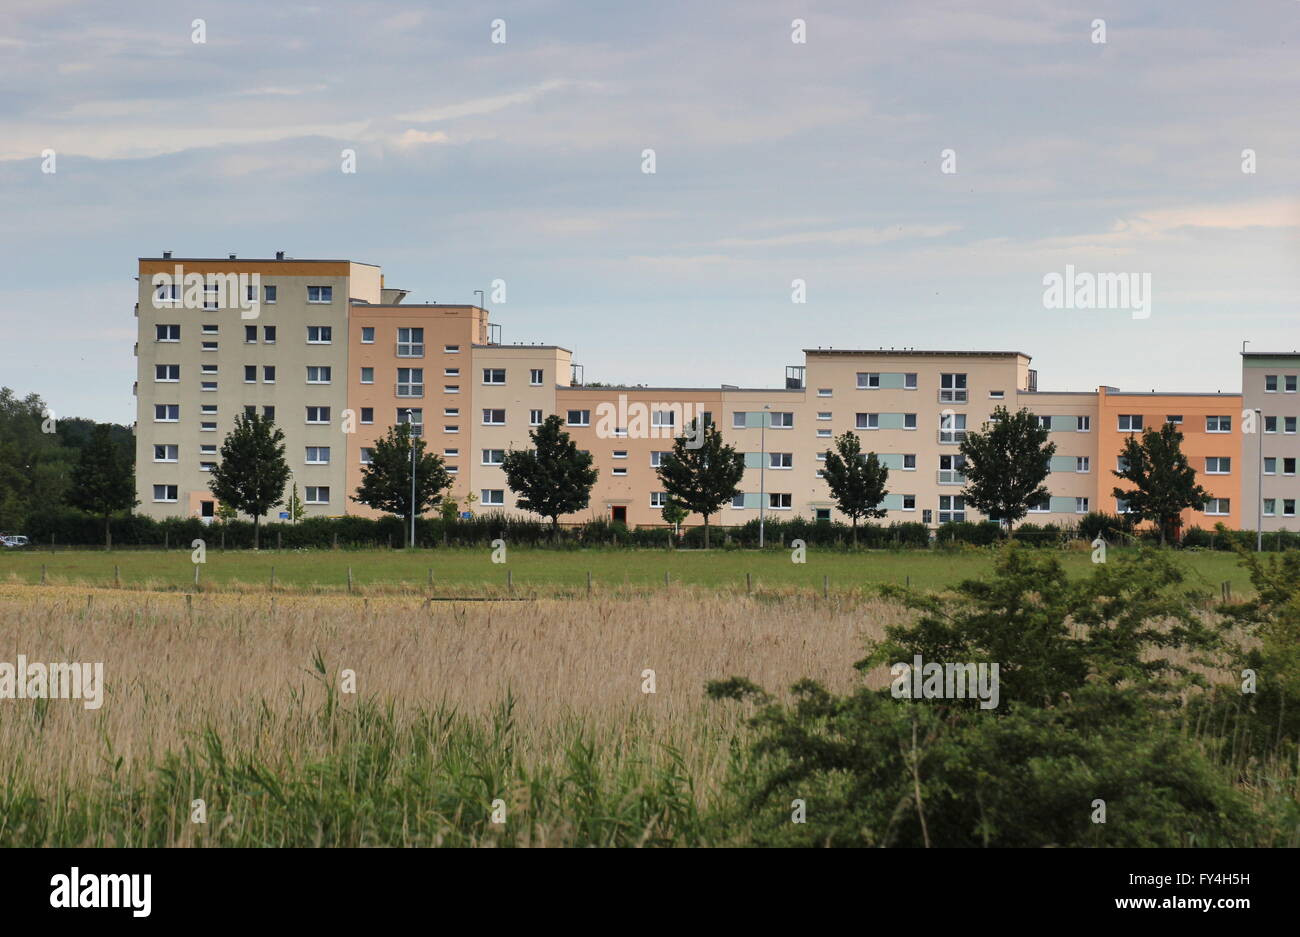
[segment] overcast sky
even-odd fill
[[[376,264],[415,301],[470,302],[496,278],[507,282],[507,303],[488,304],[506,342],[537,341],[572,347],[589,380],[651,384],[776,386],[806,346],[1019,350],[1032,355],[1042,389],[1238,390],[1241,341],[1256,351],[1300,348],[1300,1],[1223,2],[809,2],[805,0],[431,3],[105,2],[2,0],[0,17],[0,384],[43,395],[59,415],[133,421],[135,259],[141,255],[338,257]],[[1076,270],[1151,274],[1151,317],[1137,320],[1129,309],[1045,309],[1043,276]],[[357,151],[357,172],[341,172],[343,148]],[[807,303],[791,302],[792,280],[806,280]],[[56,173],[41,172],[44,149],[56,150]],[[206,43],[192,42],[194,18],[206,21]],[[792,20],[806,21],[806,42],[792,42]],[[491,41],[494,19],[505,20],[505,43]],[[655,173],[643,173],[643,150],[655,150]],[[956,173],[943,173],[943,150],[954,151]],[[1242,172],[1244,149],[1254,150],[1255,173]]]

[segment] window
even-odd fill
[[[155,367],[155,382],[178,382],[180,378],[180,364],[157,364]]]
[[[501,385],[506,383],[506,370],[501,368],[484,368],[482,383],[485,385]]]
[[[276,304],[277,300],[277,287],[274,285],[267,285],[263,287],[264,295],[264,302],[267,304]]]
[[[204,421],[200,423],[200,431],[205,432],[215,432],[217,427],[216,422],[214,421]]]
[[[307,342],[313,344],[328,344],[332,342],[332,326],[307,326]]]
[[[155,444],[153,448],[154,451],[153,462],[178,462],[178,446],[173,444]]]
[[[1296,393],[1297,389],[1297,375],[1285,375],[1285,393]]]
[[[939,500],[939,523],[960,522],[965,520],[964,497],[959,495],[940,495]]]
[[[965,478],[963,471],[965,463],[965,456],[959,455],[940,455],[939,460],[939,467],[938,484],[964,484]]]
[[[539,426],[542,424],[543,420],[542,410],[538,409],[531,409],[529,412],[529,422],[530,426]]]
[[[879,413],[858,413],[856,416],[856,428],[860,430],[874,430],[879,429]]]
[[[742,509],[746,507],[745,500],[745,496],[742,492],[737,494],[732,497],[731,507],[734,509]]]
[[[218,342],[214,341],[201,341],[201,350],[206,352],[209,351],[214,351],[218,350]]]
[[[901,496],[902,510],[907,511],[915,511],[916,507],[916,497],[912,494],[904,494]]]
[[[173,304],[179,301],[179,292],[180,284],[172,283],[174,284],[163,284],[158,286],[155,293],[155,305],[168,304]]]
[[[773,469],[791,469],[793,466],[793,454],[788,452],[768,452],[768,468]]]
[[[832,412],[828,411],[819,411],[816,417],[818,421],[828,421],[832,419]]]
[[[1283,515],[1290,517],[1295,516],[1295,507],[1296,503],[1295,499],[1283,499]]]
[[[499,506],[504,505],[504,490],[500,489],[483,489],[481,492],[481,504],[488,506]]]
[[[451,434],[459,434],[459,426],[454,424],[448,424],[444,426],[444,433]]]
[[[1231,431],[1231,416],[1206,416],[1206,433],[1227,433]]]
[[[650,492],[650,507],[653,508],[661,509],[667,505],[667,496],[666,492]]]
[[[460,377],[460,368],[445,368],[443,372],[443,377]]]
[[[312,424],[326,424],[330,422],[330,408],[321,406],[308,406],[306,409],[306,422]]]
[[[1283,475],[1296,475],[1296,460],[1293,456],[1292,458],[1283,458]]]
[[[917,380],[917,373],[904,373],[904,390],[916,390],[918,385]]]
[[[960,443],[966,439],[966,414],[950,413],[946,415],[941,414],[940,419],[939,443]]]
[[[203,392],[215,392],[218,387],[217,382],[213,381],[200,381],[200,390]]]
[[[1116,470],[1122,473],[1128,471],[1128,463],[1126,457],[1121,455],[1117,457],[1117,466]]]
[[[244,383],[256,383],[257,377],[257,365],[244,365]]]
[[[617,476],[625,476],[628,474],[626,466],[617,466],[611,468],[611,474]]]
[[[306,371],[306,382],[310,384],[329,384],[331,381],[331,368],[328,366],[307,366]]]
[[[397,329],[396,357],[424,357],[424,329],[420,327],[408,327]]]
[[[505,450],[501,449],[484,449],[482,452],[482,459],[481,464],[488,466],[497,466],[502,465],[504,460]]]
[[[1266,457],[1263,461],[1263,474],[1268,475],[1272,475],[1276,474],[1277,464],[1277,459],[1274,457]]]
[[[153,500],[156,502],[176,502],[178,499],[178,485],[156,484],[153,487]]]
[[[264,326],[264,343],[271,344],[276,343],[277,326]]]
[[[276,379],[276,367],[269,365],[263,365],[263,382],[269,384],[275,383]],[[322,369],[324,373],[324,379],[319,383],[329,383],[329,374],[330,370],[328,367]]]
[[[657,410],[651,412],[651,423],[652,427],[661,428],[670,428],[675,427],[675,422],[676,412],[671,410]],[[624,429],[624,435],[627,430]]]
[[[1076,416],[1076,432],[1090,432],[1090,416],[1083,415],[1085,416]]]
[[[217,446],[214,444],[202,444],[199,448],[201,454],[216,454],[217,450]]]
[[[954,373],[950,374],[941,374],[939,402],[948,402],[963,403],[967,401],[967,375],[963,373]]]
[[[1264,416],[1264,432],[1268,434],[1277,433],[1277,416]]]
[[[1089,512],[1089,497],[1075,497],[1075,513],[1081,514],[1085,514]]]
[[[409,422],[413,427],[413,434],[421,437],[423,428],[423,412],[422,408],[409,408],[403,407],[396,410],[395,424],[400,425],[405,424]],[[457,431],[453,427],[453,431]]]
[[[906,470],[915,471],[917,466],[917,456],[914,454],[903,454],[903,469]]]
[[[161,342],[180,342],[180,324],[160,324],[156,326],[156,341]]]
[[[903,428],[906,430],[913,430],[917,429],[917,414],[913,413],[904,414],[904,424]]]
[[[455,458],[459,457],[459,448],[444,448],[444,457],[449,458]]]
[[[361,343],[366,344],[372,344],[375,340],[375,327],[369,326],[363,326],[361,329]]]
[[[817,396],[822,397],[832,397],[832,388],[819,388],[817,392]]]
[[[250,419],[254,417],[256,413],[256,405],[245,405],[244,410],[245,416]],[[214,410],[215,413],[215,407]]]
[[[444,353],[449,354],[455,354],[459,353],[460,349],[459,345],[452,344],[444,345]]]
[[[989,398],[992,399],[1000,400],[1005,398],[1005,390],[990,390],[988,393]]]
[[[360,422],[363,424],[373,424],[374,420],[372,407],[364,407],[360,409]]]
[[[1078,473],[1086,473],[1090,472],[1090,457],[1086,456],[1080,456],[1075,459],[1076,464],[1075,471]]]
[[[793,412],[772,412],[769,426],[773,428],[793,428],[794,424],[794,416]]]
[[[743,411],[733,411],[733,428],[746,428],[747,422],[747,414]]]
[[[423,368],[397,368],[396,397],[422,397],[424,393]]]
[[[1206,474],[1230,474],[1231,466],[1231,457],[1206,457]]]
[[[1128,501],[1125,499],[1116,499],[1116,509],[1117,513],[1122,514],[1132,513],[1131,512]]]
[[[590,410],[567,410],[567,425],[574,426],[588,426],[590,423]]]
[[[541,386],[543,382],[543,369],[530,369],[530,385],[535,386]]]
[[[1204,513],[1208,515],[1214,515],[1218,516],[1230,514],[1230,499],[1222,498],[1211,498],[1205,502]]]
[[[1177,425],[1181,425],[1183,422],[1183,416],[1179,414],[1171,414],[1166,416],[1166,423]]]
[[[1028,511],[1031,513],[1046,513],[1050,512],[1050,498],[1045,497],[1028,503]]]
[[[653,468],[659,468],[663,463],[663,458],[670,453],[667,451],[652,451],[650,454],[650,466]]]
[[[214,375],[218,373],[218,364],[205,364],[207,363],[201,365],[201,373],[207,375]]]
[[[832,435],[832,431],[829,429],[818,429],[816,432],[817,437],[822,438],[830,438]]]
[[[1297,418],[1293,416],[1284,417],[1284,433],[1289,434],[1295,434],[1297,427]]]
[[[179,404],[155,404],[155,422],[175,422],[179,420],[180,409]]]
[[[792,495],[788,493],[769,493],[768,498],[769,502],[768,506],[770,509],[787,510],[792,508]]]
[[[831,521],[831,509],[827,508],[815,508],[815,521]]]
[[[305,504],[328,504],[330,499],[330,490],[329,486],[305,486]]]
[[[208,309],[217,309],[221,293],[221,287],[217,284],[206,284],[204,288],[203,308]]]
[[[612,459],[627,459],[628,455],[627,450],[614,450],[612,453]]]
[[[246,325],[244,328],[245,339],[243,340],[248,344],[255,344],[257,341],[257,326],[253,325]]]
[[[219,325],[214,323],[206,323],[201,325],[201,332],[205,335],[217,335],[219,332]]]
[[[1118,427],[1119,431],[1139,432],[1143,429],[1143,415],[1122,414],[1118,416]]]
[[[506,421],[505,413],[505,409],[482,409],[482,421],[483,425],[504,425]]]
[[[330,460],[330,447],[310,446],[306,448],[306,455],[305,460],[306,464],[329,464]]]
[[[360,370],[360,383],[365,384],[374,384],[374,367],[362,367]]]
[[[332,302],[332,286],[309,286],[307,287],[308,303],[319,303],[323,304]]]
[[[880,387],[880,374],[872,372],[861,372],[857,374],[857,385],[858,389],[876,389]]]
[[[1278,375],[1266,375],[1264,380],[1265,384],[1264,386],[1265,392],[1274,393],[1278,391]]]
[[[373,456],[374,449],[371,447],[361,447],[359,451],[360,455],[360,463],[364,465],[372,464]]]
[[[444,384],[444,394],[459,394],[460,390],[460,386],[457,384]]]
[[[451,417],[456,418],[460,416],[460,412],[459,408],[444,408],[443,413],[444,417]]]
[[[1274,516],[1276,512],[1276,499],[1268,498],[1263,500],[1263,504],[1262,511],[1265,516]]]

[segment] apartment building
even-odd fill
[[[1029,356],[1019,351],[976,351],[804,349],[804,364],[788,366],[781,384],[772,388],[599,386],[583,383],[570,351],[558,345],[504,344],[486,309],[472,305],[405,303],[406,291],[387,287],[380,267],[344,260],[183,259],[166,256],[139,260],[137,474],[140,510],[152,516],[213,516],[217,505],[207,486],[222,441],[241,411],[272,415],[285,433],[287,458],[309,515],[376,514],[351,499],[377,440],[396,424],[412,422],[455,479],[452,495],[476,511],[518,511],[501,466],[507,450],[529,446],[529,432],[551,414],[559,414],[578,446],[592,453],[599,474],[587,511],[568,522],[604,517],[634,525],[661,524],[665,497],[655,470],[677,435],[697,417],[716,425],[746,459],[740,494],[714,517],[715,524],[739,524],[759,516],[840,519],[823,478],[824,455],[841,433],[852,432],[890,468],[885,521],[943,522],[981,519],[960,494],[965,481],[960,443],[1000,406],[1032,412],[1057,446],[1046,483],[1051,495],[1031,508],[1028,521],[1068,525],[1090,510],[1123,511],[1111,493],[1125,437],[1170,419],[1181,424],[1189,457],[1213,499],[1202,512],[1188,512],[1184,525],[1241,524],[1242,474],[1252,465],[1241,457],[1241,394],[1129,394],[1106,386],[1090,392],[1041,391]],[[1246,356],[1247,394],[1268,401],[1292,400],[1300,356]],[[1284,485],[1265,488],[1279,526],[1295,507]],[[1280,450],[1265,457],[1282,481],[1295,460]],[[1295,415],[1271,415],[1280,441],[1295,433]]]
[[[1242,352],[1242,415],[1244,428],[1241,451],[1241,486],[1244,505],[1249,506],[1241,520],[1245,526],[1270,531],[1298,528],[1297,506],[1300,501],[1300,485],[1297,481],[1297,462],[1300,458],[1300,436],[1297,432],[1297,422],[1300,417],[1300,353],[1246,353]]]

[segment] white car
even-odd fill
[[[0,545],[7,547],[22,547],[28,545],[28,537],[21,535],[0,535]]]

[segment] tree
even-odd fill
[[[672,451],[663,456],[657,472],[669,499],[680,502],[687,510],[702,515],[704,522],[704,543],[706,550],[710,545],[709,517],[725,503],[740,493],[737,487],[744,473],[744,457],[732,447],[723,444],[721,435],[716,426],[709,424],[701,436],[693,433],[675,438]],[[700,445],[696,448],[687,448],[688,439],[699,439]]]
[[[529,433],[534,448],[527,450],[511,450],[504,457],[503,466],[508,486],[517,496],[517,505],[523,509],[551,519],[552,537],[558,533],[558,517],[584,509],[589,505],[590,493],[599,473],[591,467],[593,459],[589,452],[580,451],[567,432],[562,429],[563,421],[555,414],[547,417],[537,429]]]
[[[964,472],[968,483],[961,493],[967,502],[991,518],[1002,521],[1009,536],[1016,521],[1027,515],[1030,505],[1049,497],[1049,490],[1041,484],[1050,471],[1050,460],[1056,449],[1055,444],[1048,442],[1048,432],[1028,410],[1022,409],[1013,414],[1000,405],[994,411],[984,432],[970,432],[959,446],[965,460]]]
[[[452,487],[453,481],[440,457],[426,451],[425,440],[413,434],[410,422],[389,427],[385,436],[377,440],[373,448],[371,462],[363,468],[361,482],[352,500],[381,511],[403,517],[409,526],[412,516],[418,516],[441,502],[444,492]],[[412,503],[412,455],[413,447],[416,473],[414,503]]]
[[[661,515],[666,523],[672,526],[676,537],[680,537],[680,524],[689,515],[689,511],[678,501],[668,498],[661,511]]]
[[[299,495],[296,483],[292,485],[290,497],[286,504],[287,511],[291,523],[297,524],[305,517],[305,506]]]
[[[113,439],[111,426],[104,424],[94,427],[89,439],[81,449],[79,459],[71,472],[71,486],[66,500],[74,506],[103,518],[104,523],[105,549],[111,549],[110,516],[116,511],[129,509],[137,505],[132,464],[124,457],[121,447]]]
[[[1114,487],[1113,496],[1126,502],[1131,513],[1144,520],[1149,520],[1158,525],[1161,545],[1166,544],[1166,535],[1176,529],[1184,509],[1201,507],[1211,495],[1196,482],[1196,473],[1181,450],[1182,434],[1173,423],[1165,423],[1159,431],[1149,427],[1143,431],[1140,443],[1133,434],[1126,439],[1121,457],[1123,469],[1112,472],[1116,477],[1131,482],[1136,488],[1129,490]]]
[[[254,413],[237,415],[234,428],[226,437],[220,450],[221,460],[212,471],[208,487],[217,499],[253,517],[254,525],[254,549],[259,548],[260,518],[282,501],[284,490],[290,476],[290,470],[284,458],[285,451],[283,431],[275,427],[273,420]]]
[[[879,507],[888,492],[886,486],[889,471],[872,451],[862,456],[860,439],[855,433],[846,432],[835,440],[835,449],[827,452],[823,475],[839,510],[851,518],[853,543],[856,547],[856,528],[859,517],[884,517],[887,512]]]

